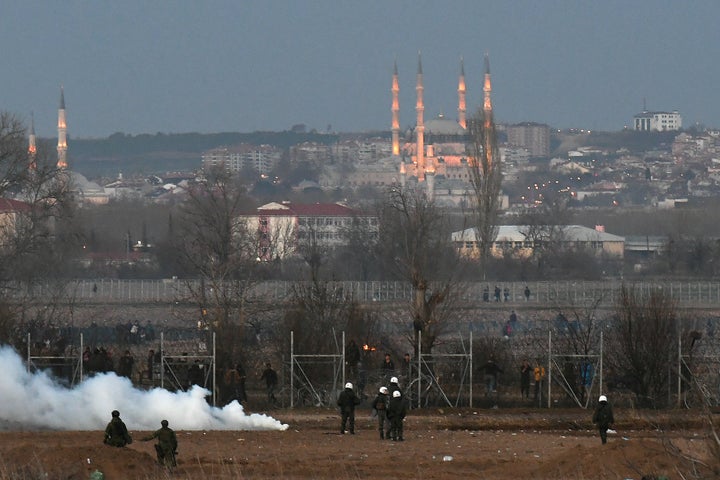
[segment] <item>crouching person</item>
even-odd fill
[[[172,467],[176,466],[177,445],[177,440],[175,432],[167,426],[169,425],[168,420],[161,420],[161,429],[157,430],[150,435],[142,439],[142,441],[149,441],[156,438],[158,441],[155,445],[158,463],[167,467]]]
[[[403,423],[407,410],[407,406],[405,400],[400,391],[394,391],[390,400],[387,411],[387,417],[390,422],[390,432],[389,436],[392,441],[404,441],[403,434]]]

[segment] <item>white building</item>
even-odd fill
[[[549,243],[556,243],[558,247],[570,250],[577,249],[586,249],[600,255],[604,254],[611,257],[622,258],[624,254],[624,237],[606,233],[603,227],[599,226],[594,229],[578,225],[548,226],[542,227],[523,225],[503,225],[498,227],[498,232],[490,253],[495,257],[501,257],[508,252],[519,259],[531,256],[534,249]],[[479,257],[479,249],[475,228],[471,228],[452,233],[452,240],[461,255],[473,258]]]
[[[639,131],[668,131],[679,130],[682,126],[682,118],[678,111],[666,112],[655,112],[643,111],[643,112],[634,116],[634,130]]]
[[[344,245],[346,241],[345,231],[353,227],[355,222],[361,222],[377,235],[378,225],[377,216],[368,215],[341,204],[297,204],[289,202],[276,203],[274,202],[258,207],[254,213],[240,216],[237,221],[244,222],[248,232],[258,232],[258,260],[269,260],[286,258],[296,252],[297,248],[304,244],[313,244],[322,248],[334,248]]]

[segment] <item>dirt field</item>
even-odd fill
[[[439,410],[411,412],[406,421],[404,442],[381,441],[367,409],[358,410],[356,435],[339,435],[339,416],[331,409],[297,411],[275,410],[268,413],[290,426],[287,431],[258,432],[178,431],[179,446],[178,467],[170,473],[156,465],[152,442],[138,441],[146,432],[131,432],[136,441],[127,448],[115,448],[102,445],[103,432],[0,431],[0,479],[88,479],[95,470],[102,471],[106,480],[173,478],[202,479],[345,479],[368,478],[442,479],[454,478],[509,479],[582,479],[701,478],[720,478],[719,456],[711,451],[709,438],[710,428],[700,415],[683,412],[644,412],[616,410],[616,434],[612,434],[607,445],[603,445],[589,421],[591,413],[584,410]]]

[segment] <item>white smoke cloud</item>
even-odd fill
[[[0,383],[2,398],[0,402],[0,420],[5,426],[12,425],[17,427],[65,430],[103,430],[110,419],[112,410],[119,410],[129,430],[157,430],[162,419],[167,419],[172,429],[187,430],[286,430],[289,426],[265,414],[246,414],[240,404],[235,401],[222,408],[213,407],[207,403],[206,398],[211,392],[197,385],[187,392],[172,392],[158,388],[147,390],[135,389],[129,379],[110,373],[97,375],[87,379],[71,389],[61,386],[50,376],[42,371],[30,375],[18,354],[9,346],[1,346],[0,351],[0,363],[3,367]]]

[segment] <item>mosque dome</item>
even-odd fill
[[[446,118],[442,113],[436,117],[425,122],[425,133],[440,136],[458,136],[465,135],[466,131],[457,121]]]

